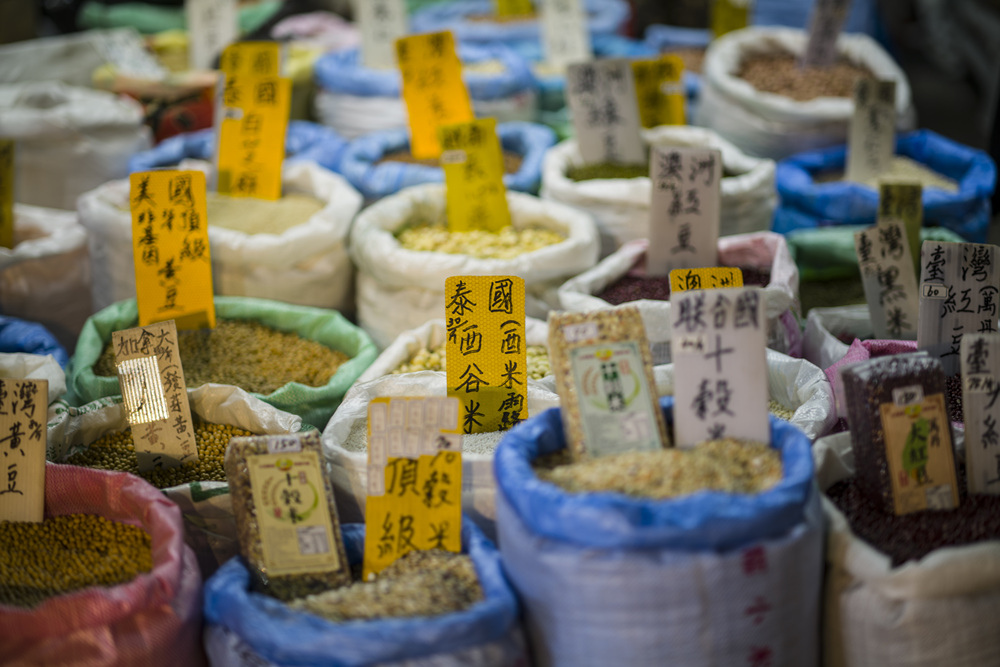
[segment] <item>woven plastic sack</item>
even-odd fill
[[[798,310],[798,270],[789,253],[784,237],[769,231],[720,238],[718,246],[720,266],[747,267],[770,270],[770,283],[762,289],[765,314],[768,321],[767,347],[797,357],[801,356],[801,331],[795,316]],[[627,275],[645,275],[644,262],[648,241],[644,238],[627,243],[592,268],[565,282],[557,291],[561,309],[573,312],[584,312],[608,308],[636,307],[640,310],[655,364],[670,362],[669,342],[671,336],[670,301],[641,299],[615,307],[595,295]]]
[[[291,305],[273,301],[242,297],[215,297],[217,319],[254,321],[280,331],[290,332],[343,352],[349,358],[322,387],[310,387],[297,383],[289,383],[268,395],[251,394],[276,408],[300,416],[305,423],[322,429],[349,387],[377,356],[376,348],[367,334],[335,311]],[[95,376],[93,368],[106,345],[111,342],[112,332],[137,326],[138,312],[135,300],[127,300],[112,305],[94,314],[86,323],[80,337],[67,378],[72,398],[79,404],[89,403],[98,399],[121,394],[118,377]]]
[[[826,308],[814,308],[808,312],[804,331],[803,350],[804,358],[824,369],[829,367],[846,355],[851,344],[856,339],[866,339],[875,337],[871,321],[870,312],[866,304]]]
[[[670,500],[637,499],[614,493],[569,493],[536,477],[530,461],[565,447],[559,410],[550,410],[516,427],[503,441],[494,460],[498,489],[498,529],[505,570],[521,600],[536,666],[672,665],[701,666],[757,664],[817,666],[823,531],[809,441],[797,428],[771,418],[772,446],[780,450],[785,473],[781,482],[766,492],[750,495],[705,491]],[[660,400],[669,424],[674,400],[668,396]]]
[[[846,419],[846,410],[844,401],[843,388],[839,371],[845,366],[874,358],[909,353],[917,351],[917,342],[912,340],[882,340],[878,339],[862,340],[855,339],[848,348],[845,355],[823,370],[833,386],[835,396],[838,415]]]
[[[443,168],[399,161],[378,162],[385,156],[393,152],[410,150],[409,134],[405,129],[373,132],[357,138],[347,145],[338,169],[350,183],[368,199],[377,199],[393,194],[406,187],[419,184],[444,182]],[[538,124],[522,122],[510,122],[497,125],[497,133],[503,150],[512,152],[523,158],[518,172],[503,175],[504,186],[509,190],[536,193],[541,181],[542,162],[546,151],[555,143],[555,134],[548,128]]]
[[[45,380],[48,384],[48,405],[52,408],[63,403],[61,399],[66,392],[66,384],[65,371],[52,354],[34,354],[23,352],[0,352],[0,378],[9,379],[16,379]]]
[[[16,140],[15,163],[15,202],[69,210],[75,209],[77,196],[108,181],[126,175],[128,158],[134,153],[150,147],[150,132],[143,124],[143,110],[137,102],[101,91],[69,86],[55,81],[0,85],[0,135]]]
[[[239,543],[227,482],[205,480],[164,488],[163,493],[180,507],[184,521],[186,543],[194,550],[203,576],[207,577],[223,563],[239,552]],[[298,432],[303,425],[300,417],[274,408],[239,388],[227,385],[207,384],[187,391],[192,417],[210,423],[229,425],[244,429],[256,435],[284,434]],[[123,430],[128,426],[127,414],[121,396],[96,400],[76,408],[58,408],[48,421],[47,459],[62,463],[104,435]]]
[[[567,177],[568,168],[585,164],[576,141],[572,139],[560,143],[546,153],[543,169],[541,197],[592,212],[600,228],[602,257],[606,256],[628,241],[648,237],[651,193],[651,180],[647,177],[624,179],[598,179],[576,182]],[[712,131],[701,128],[685,126],[660,126],[643,132],[644,142],[648,145],[716,148],[721,151],[725,171],[734,174],[721,180],[720,236],[768,230],[770,226],[776,201],[774,190],[774,161],[750,157]]]
[[[421,371],[414,373],[383,376],[369,382],[352,387],[322,433],[322,442],[341,518],[346,522],[363,522],[367,492],[367,452],[350,451],[343,446],[354,428],[367,424],[368,403],[375,397],[447,396],[447,375],[443,372]],[[495,501],[496,491],[493,473],[493,454],[463,451],[462,505],[464,513],[492,540],[495,536],[496,505]],[[559,404],[559,397],[553,392],[536,383],[529,383],[527,390],[528,415],[535,415]]]
[[[362,205],[362,198],[343,178],[311,162],[300,162],[283,167],[283,192],[309,195],[323,201],[326,205],[307,220],[278,234],[250,234],[209,224],[208,231],[211,249],[214,291],[217,295],[259,297],[300,305],[349,311],[352,306],[353,267],[347,253],[347,239],[352,219]],[[135,275],[131,233],[132,221],[128,206],[129,181],[121,180],[107,183],[81,197],[78,206],[81,222],[89,232],[94,308],[100,309],[118,301],[135,297]],[[209,169],[206,162],[181,167]]]
[[[401,77],[398,69],[375,69],[362,66],[359,48],[326,54],[317,60],[314,67],[314,75],[319,88],[315,100],[315,117],[349,140],[374,131],[407,128],[407,111],[401,95]],[[478,44],[459,43],[456,48],[465,68],[463,75],[476,115],[481,118],[493,117],[500,123],[512,121],[534,121],[536,113],[535,81],[526,60],[500,43]],[[487,65],[498,62],[503,71],[475,71],[477,64]]]
[[[826,549],[827,571],[824,599],[824,664],[830,667],[881,667],[886,665],[971,667],[993,663],[1000,652],[1000,639],[993,621],[1000,612],[1000,541],[992,540],[964,546],[941,548],[919,560],[892,567],[890,558],[855,536],[842,512],[824,495],[823,506],[829,530]],[[814,448],[818,486],[824,490],[855,473],[855,464],[849,432],[822,438]]]
[[[129,582],[109,588],[93,587],[54,597],[31,609],[0,605],[0,652],[5,664],[38,667],[58,664],[70,667],[171,667],[180,664],[196,667],[205,664],[201,641],[201,597],[202,581],[193,552],[183,544],[183,527],[179,509],[152,486],[133,475],[52,464],[46,464],[45,493],[46,517],[78,513],[94,514],[143,528],[151,537],[153,568]]]
[[[290,163],[300,161],[310,161],[336,173],[347,142],[330,128],[306,121],[294,120],[289,122],[285,140],[286,150],[286,160]],[[213,128],[174,136],[165,140],[150,150],[137,153],[129,159],[128,172],[144,171],[156,168],[178,165],[184,158],[210,160],[215,153],[216,139]]]
[[[35,355],[50,355],[63,369],[68,365],[69,357],[66,351],[49,331],[42,324],[23,320],[14,317],[0,316],[0,353],[27,353]]]
[[[508,260],[472,258],[466,255],[411,251],[402,248],[394,236],[395,232],[412,219],[442,222],[445,218],[445,187],[437,183],[408,188],[381,200],[366,209],[356,218],[351,234],[351,255],[358,269],[357,300],[359,322],[380,347],[385,347],[402,332],[442,316],[445,301],[444,286],[446,278],[455,275],[517,275],[525,279],[526,315],[544,320],[556,300],[555,289],[568,277],[592,267],[597,260],[598,238],[595,222],[586,213],[555,202],[544,201],[523,193],[507,192],[507,199],[513,226],[518,227],[538,226],[560,232],[566,236],[565,241]]]
[[[821,97],[801,103],[785,96],[757,91],[747,82],[735,75],[743,58],[754,53],[780,50],[802,55],[807,37],[804,31],[785,28],[749,28],[729,33],[711,43],[704,59],[701,95],[694,123],[714,130],[749,154],[779,159],[804,151],[846,143],[848,126],[853,113],[853,101],[848,98]],[[914,118],[910,88],[905,75],[892,58],[873,39],[862,34],[841,34],[837,42],[838,52],[854,63],[867,67],[878,79],[890,79],[896,82],[897,127],[902,130],[912,129]]]
[[[910,158],[958,183],[958,192],[950,192],[937,188],[924,188],[922,195],[924,225],[948,228],[967,240],[981,243],[986,242],[991,215],[991,198],[995,189],[997,174],[996,165],[987,153],[958,144],[929,130],[922,130],[897,137],[896,154]],[[798,154],[780,162],[777,168],[776,184],[780,201],[774,220],[774,231],[785,233],[798,229],[829,225],[868,225],[876,223],[878,203],[878,191],[865,185],[849,182],[818,183],[813,180],[819,173],[844,172],[846,157],[846,146],[831,148]]]
[[[288,16],[275,24],[270,33],[272,38],[282,41],[288,41],[318,47],[325,51],[336,51],[359,46],[361,37],[358,27],[334,13],[325,11],[318,11]]]

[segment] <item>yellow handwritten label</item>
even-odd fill
[[[446,355],[448,396],[459,398],[459,428],[464,433],[484,433],[509,429],[527,417],[526,394],[526,349],[524,319],[525,295],[524,280],[516,276],[451,276],[445,282],[445,303],[447,332]]]
[[[741,268],[731,267],[712,267],[708,268],[674,269],[669,273],[671,292],[678,292],[690,290],[735,287],[743,287],[743,277]]]
[[[502,17],[529,16],[534,14],[534,8],[531,0],[496,0],[496,11],[497,15]]]
[[[251,77],[227,76],[223,93],[224,115],[220,124],[219,150],[217,156],[218,192],[231,196],[276,200],[281,198],[282,167],[285,151],[285,139],[291,94],[290,79],[277,77]]]
[[[0,139],[0,246],[13,249],[14,241],[14,216],[13,212],[14,200],[14,182],[15,178],[14,157],[14,141],[10,139]]]
[[[662,125],[685,125],[685,95],[682,81],[683,73],[683,61],[679,56],[666,54],[657,59],[637,60],[631,62],[641,123],[644,128],[650,128]]]
[[[906,229],[907,240],[915,267],[919,268],[920,258],[920,231],[923,219],[922,186],[918,181],[909,182],[903,181],[879,181],[879,205],[877,219],[877,226],[883,226],[893,220],[901,221]]]
[[[711,16],[710,20],[713,37],[717,38],[729,32],[748,27],[752,0],[714,0],[711,9]]]
[[[139,327],[171,319],[175,320],[177,329],[215,328],[215,321],[210,252],[207,226],[204,173],[198,171],[163,170],[133,173],[130,177],[130,200],[139,320]]]
[[[220,58],[220,69],[228,76],[253,77],[266,77],[277,76],[281,74],[280,45],[276,42],[239,42],[231,44],[225,48]]]
[[[511,220],[503,180],[503,161],[501,145],[496,132],[496,120],[491,118],[465,123],[441,126],[438,135],[443,150],[441,160],[446,182],[446,206],[449,230],[453,232],[483,230],[495,233],[510,225]]]
[[[441,150],[436,129],[441,125],[468,122],[474,119],[471,101],[461,74],[461,64],[455,49],[454,38],[449,31],[400,38],[395,42],[397,62],[402,76],[402,90],[408,113],[411,142],[411,153],[418,159],[438,158]]]
[[[45,480],[45,460],[47,436],[46,419],[48,400],[48,382],[44,380],[24,380],[0,379],[0,448],[3,452],[2,462],[3,472],[0,484],[0,521],[42,522],[44,516]]]

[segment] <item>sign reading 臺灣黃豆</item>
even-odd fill
[[[904,224],[897,219],[855,233],[855,247],[875,337],[879,339],[899,339],[916,340],[919,302],[916,278],[911,259]]]
[[[603,59],[595,61],[568,65],[566,91],[577,143],[584,163],[643,164],[646,160],[646,152],[639,133],[639,117],[630,61],[626,59]]]
[[[0,521],[41,522],[44,518],[45,492],[45,466],[47,435],[48,382],[44,380],[28,380],[0,379],[0,449],[3,480],[0,484]]]
[[[589,32],[587,26],[587,15],[580,0],[543,0],[541,8],[542,36],[546,62],[562,70],[571,63],[592,60],[593,55]]]
[[[450,231],[455,232],[482,230],[496,233],[512,224],[503,179],[503,156],[494,118],[487,118],[464,123],[439,127],[439,139],[443,150],[440,161],[445,174],[447,223]]]
[[[1000,399],[1000,334],[992,333],[987,334],[970,333],[963,335],[960,346],[963,404],[963,415],[949,415],[952,420],[963,419],[965,427],[965,451],[968,493],[973,494],[1000,494]]]
[[[895,137],[895,106],[896,86],[895,81],[870,78],[861,78],[856,81],[854,92],[854,112],[850,122],[845,181],[863,182],[870,180],[889,170],[894,153]]]
[[[641,124],[643,128],[650,128],[662,125],[685,125],[685,95],[682,81],[683,73],[683,60],[677,55],[665,54],[656,59],[636,60],[631,62]]]

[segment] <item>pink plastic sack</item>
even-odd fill
[[[78,667],[115,666],[198,666],[206,663],[201,643],[201,579],[193,551],[184,544],[181,511],[156,488],[132,475],[50,463],[46,465],[46,517],[85,512],[142,527],[151,536],[153,569],[129,582],[110,588],[89,588],[50,599],[31,609],[0,605],[0,663],[7,665],[54,665]]]
[[[844,366],[873,358],[914,352],[918,351],[916,341],[904,340],[863,340],[855,339],[849,348],[847,354],[824,371],[833,386],[835,395],[837,412],[838,416],[846,419],[846,412],[843,408],[844,403],[843,390],[839,375],[839,369]]]

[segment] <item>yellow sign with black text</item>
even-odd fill
[[[491,118],[464,123],[440,126],[438,135],[442,147],[441,162],[445,174],[446,190],[446,207],[449,231],[455,232],[482,230],[496,233],[511,224],[510,215],[503,178],[503,159],[501,146],[496,131],[496,120]]]
[[[277,42],[269,41],[261,42],[239,42],[231,44],[225,48],[220,58],[220,70],[228,76],[253,77],[262,77],[279,76],[281,72],[280,51],[280,46]]]
[[[656,59],[631,61],[641,125],[646,129],[662,125],[685,125],[685,96],[683,82],[683,61],[679,56],[666,54]]]
[[[743,280],[742,269],[735,267],[711,267],[707,268],[687,268],[671,270],[669,275],[671,292],[678,292],[690,290],[723,288],[743,286]]]

